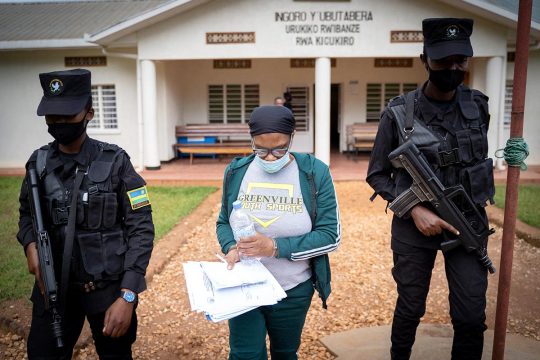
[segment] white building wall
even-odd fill
[[[527,73],[527,83],[525,104],[524,125],[523,136],[529,147],[529,155],[525,162],[530,165],[536,165],[540,164],[540,121],[537,119],[540,112],[540,104],[538,100],[538,94],[540,94],[540,50],[529,51],[529,61]],[[507,69],[507,80],[512,80],[514,75],[514,63],[509,62]],[[510,126],[506,126],[503,139],[506,141],[510,135]],[[503,143],[500,147],[502,148],[506,145]]]
[[[204,59],[229,58],[335,57],[347,57],[416,56],[418,52],[418,43],[391,43],[389,33],[393,30],[421,30],[421,19],[429,17],[473,17],[476,22],[472,40],[476,56],[504,55],[506,51],[506,28],[442,3],[426,0],[352,0],[348,2],[305,2],[286,0],[217,0],[199,6],[186,12],[138,31],[139,54],[142,59]],[[287,33],[287,25],[343,25],[353,23],[360,23],[360,33],[345,34],[339,33]],[[206,44],[206,32],[256,32],[256,43],[244,44]],[[352,37],[352,45],[299,45],[297,39],[324,35]],[[342,20],[321,21],[319,15],[326,11],[334,13],[341,11],[364,11],[371,14],[372,20],[363,20],[358,22]],[[276,20],[276,13],[286,13],[290,15],[289,20]]]
[[[69,69],[64,67],[64,56],[90,56],[101,55],[100,51],[58,50],[56,51],[32,51],[4,52],[0,53],[0,128],[0,167],[23,167],[32,151],[53,140],[48,133],[44,118],[36,116],[36,110],[43,94],[39,80],[39,73]],[[88,129],[90,136],[100,140],[117,144],[126,150],[130,155],[134,164],[138,162],[137,121],[136,70],[135,60],[107,57],[107,67],[92,67],[88,68],[92,73],[92,84],[114,84],[116,88],[118,124],[118,130],[106,132]]]

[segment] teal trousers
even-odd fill
[[[266,333],[270,340],[270,351],[272,360],[288,360],[298,359],[297,352],[300,345],[302,331],[314,291],[311,279],[287,291],[287,297],[276,304],[271,306],[263,306],[229,320],[230,335],[229,339],[230,349],[229,360],[267,360]]]

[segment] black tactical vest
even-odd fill
[[[420,89],[408,93],[395,98],[390,101],[389,106],[394,115],[399,134],[399,143],[406,141],[413,141],[428,161],[439,179],[446,186],[453,186],[461,183],[473,201],[479,206],[485,206],[488,200],[493,203],[494,190],[493,177],[493,160],[487,157],[488,150],[487,137],[487,125],[481,116],[475,96],[485,96],[464,86],[460,86],[458,93],[458,105],[461,119],[451,126],[445,128],[447,133],[444,141],[437,135],[435,129],[414,115],[414,106],[416,105]],[[410,186],[411,180],[407,173],[402,169],[397,169],[394,180],[397,186],[397,190],[401,191]],[[456,144],[457,146],[451,147],[447,144]]]
[[[76,169],[86,172],[78,194],[76,226],[73,250],[72,275],[72,281],[81,282],[118,279],[123,270],[124,254],[127,248],[121,223],[121,216],[119,210],[119,186],[118,169],[115,169],[115,159],[123,150],[117,146],[100,142],[98,155],[91,161],[87,169]],[[46,159],[51,150],[48,146],[38,150],[36,162],[36,168],[43,185],[44,210],[49,221],[51,229],[63,231],[68,221],[71,199],[64,185],[55,171],[48,172],[46,168]]]

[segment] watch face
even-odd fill
[[[123,298],[128,302],[130,302],[130,303],[135,301],[135,294],[132,292],[125,291],[123,294]]]

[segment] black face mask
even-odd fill
[[[440,91],[444,92],[448,92],[453,91],[463,82],[465,74],[464,70],[449,70],[451,69],[435,70],[429,69],[429,79]]]
[[[48,131],[53,137],[57,142],[63,145],[69,145],[80,137],[84,133],[87,124],[86,115],[85,115],[84,119],[77,123],[58,123],[48,124]]]

